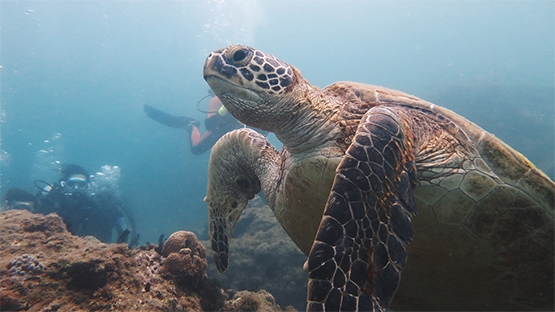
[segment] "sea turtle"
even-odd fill
[[[227,267],[232,233],[247,202],[262,190],[278,221],[296,244],[308,257],[305,267],[308,272],[307,310],[382,310],[393,302],[392,309],[457,310],[519,310],[554,309],[554,214],[555,184],[522,155],[478,126],[449,110],[399,91],[355,82],[336,82],[320,90],[307,82],[296,68],[271,55],[244,45],[234,45],[209,53],[204,66],[204,78],[232,115],[247,125],[274,133],[284,146],[279,152],[264,137],[253,130],[244,128],[228,133],[213,147],[209,165],[207,196],[211,244],[217,269],[222,273]]]

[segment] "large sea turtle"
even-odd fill
[[[393,303],[392,309],[432,310],[533,310],[554,308],[554,216],[555,184],[522,155],[478,126],[451,111],[402,92],[356,82],[337,82],[319,90],[305,80],[297,69],[267,53],[242,45],[233,45],[210,53],[204,65],[204,78],[232,115],[249,126],[272,132],[284,145],[279,152],[264,137],[251,129],[236,130],[225,135],[213,148],[210,160],[207,196],[211,243],[217,268],[222,273],[227,267],[232,233],[247,202],[262,190],[277,219],[289,236],[308,257],[305,267],[309,273],[307,310],[381,310]]]

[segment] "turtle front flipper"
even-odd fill
[[[247,128],[243,128],[226,133],[213,147],[209,163],[207,194],[204,201],[208,203],[209,217],[209,225],[211,245],[214,252],[214,259],[218,271],[223,272],[227,269],[229,256],[229,245],[233,231],[243,210],[251,199],[263,188],[265,192],[269,192],[272,184],[267,177],[273,176],[270,171],[275,170],[275,161],[277,150],[269,144],[265,137],[253,130]]]
[[[415,170],[411,145],[406,133],[406,126],[392,107],[373,107],[366,113],[359,126],[352,142],[336,171],[336,175],[315,240],[308,257],[309,282],[307,311],[381,311],[390,304],[400,283],[400,275],[406,263],[406,246],[412,241],[413,233],[411,219],[417,213],[412,191]]]

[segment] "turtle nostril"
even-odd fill
[[[237,51],[233,54],[233,61],[238,62],[242,61],[243,60],[247,57],[248,53],[245,49],[241,49]]]

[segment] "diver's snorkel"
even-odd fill
[[[36,187],[41,191],[42,195],[47,195],[53,189],[53,185],[43,180],[35,180],[34,183],[35,187]],[[45,184],[43,186],[39,185],[41,184]]]
[[[210,114],[218,112],[216,111],[206,111],[199,108],[201,102],[205,99],[209,97],[212,98],[215,96],[214,92],[210,89],[207,90],[208,94],[200,99],[197,103],[196,107],[198,111],[203,112],[201,113]],[[223,105],[222,106],[223,108]]]

